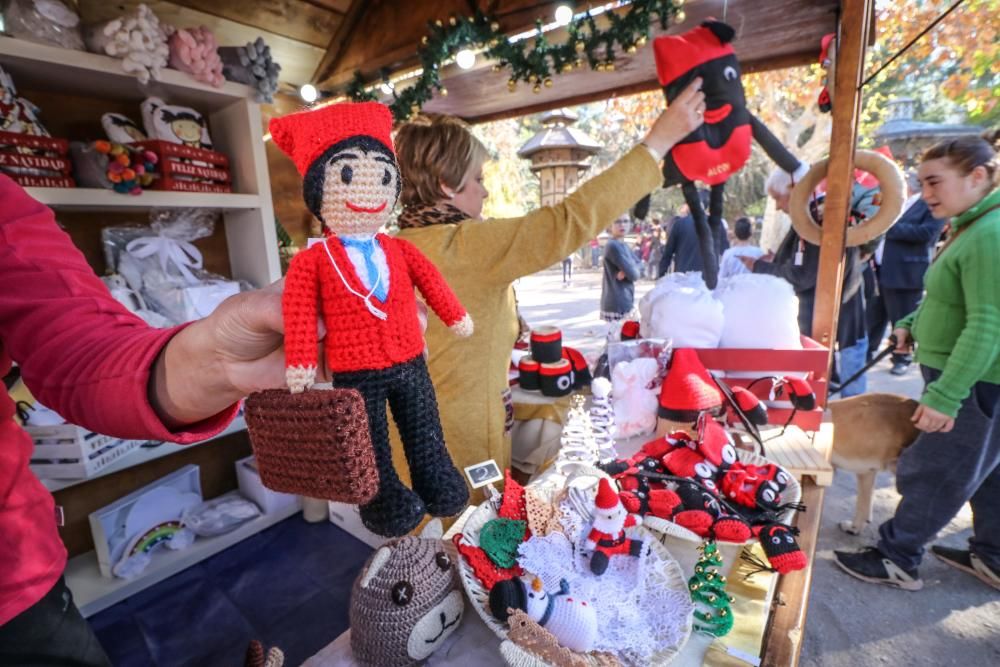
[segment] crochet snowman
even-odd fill
[[[621,555],[636,557],[641,554],[643,546],[641,541],[626,537],[625,528],[640,525],[642,518],[627,512],[619,497],[607,478],[602,478],[599,483],[598,492],[595,500],[594,517],[591,529],[586,538],[585,545],[586,550],[591,551],[590,567],[593,574],[600,575],[607,570],[611,557]]]
[[[282,302],[285,331],[286,380],[292,394],[310,389],[316,378],[321,344],[334,387],[355,389],[363,396],[380,480],[376,498],[360,507],[361,520],[371,531],[384,536],[400,536],[414,530],[426,512],[434,516],[454,516],[468,504],[468,490],[445,447],[435,394],[422,353],[425,347],[413,288],[419,289],[428,306],[460,337],[473,334],[472,320],[434,265],[411,243],[378,232],[387,223],[400,192],[401,180],[391,139],[392,115],[385,105],[369,102],[338,104],[272,119],[269,126],[274,143],[292,159],[303,178],[303,195],[308,208],[323,224],[327,238],[295,256],[287,273]],[[387,419],[387,403],[398,428],[409,465],[413,491],[402,484],[393,467]],[[321,342],[318,335],[321,317],[329,331]]]
[[[559,591],[551,594],[545,591],[542,580],[537,577],[524,576],[498,582],[490,592],[489,603],[492,614],[500,620],[507,621],[511,609],[522,609],[529,617],[552,634],[560,645],[571,650],[584,653],[591,650],[598,637],[598,627],[595,607],[587,600],[571,594],[568,582],[564,579],[560,581]]]

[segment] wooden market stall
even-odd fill
[[[429,24],[484,11],[505,35],[531,34],[538,20],[550,21],[557,4],[569,4],[578,12],[594,8],[607,12],[627,13],[628,3],[553,2],[537,0],[270,0],[263,2],[178,0],[146,2],[161,18],[182,26],[208,25],[223,43],[240,44],[263,34],[282,66],[281,91],[272,104],[256,105],[246,85],[230,83],[216,90],[173,71],[155,84],[158,93],[204,109],[219,145],[237,164],[231,193],[164,195],[153,192],[132,200],[85,188],[32,189],[33,196],[53,207],[98,274],[104,266],[99,227],[130,222],[154,207],[204,206],[222,209],[224,224],[203,245],[206,269],[263,286],[281,274],[272,212],[298,242],[308,235],[312,217],[301,204],[299,176],[291,162],[270,142],[259,143],[269,118],[303,108],[298,88],[311,82],[324,100],[344,99],[345,91],[359,80],[379,91],[380,82],[392,79],[398,92],[409,86]],[[830,349],[836,331],[865,50],[871,41],[874,0],[689,0],[683,3],[684,17],[664,32],[681,33],[709,17],[722,18],[737,29],[735,48],[746,73],[815,63],[822,35],[837,31],[838,39],[828,191],[813,329],[815,339]],[[243,422],[239,420],[212,448],[161,446],[148,449],[92,479],[47,482],[67,514],[63,538],[74,558],[66,577],[82,582],[74,593],[87,616],[141,589],[139,584],[98,579],[87,514],[184,464],[195,463],[205,468],[205,495],[218,495],[236,486],[233,462],[251,453]],[[437,94],[422,109],[456,115],[474,123],[514,117],[658,88],[652,51],[648,45],[618,55],[612,72],[580,68],[554,76],[552,86],[508,85],[508,74],[481,58],[469,70],[446,64],[440,74],[448,96]],[[82,53],[69,60],[61,48],[32,46],[5,36],[0,39],[0,64],[20,79],[21,90],[44,106],[64,108],[51,130],[60,135],[100,135],[96,120],[103,111],[133,113],[147,93],[109,57]],[[762,665],[796,664],[803,639],[812,566],[782,577],[777,587],[764,638]],[[804,479],[802,500],[812,511],[799,517],[800,545],[812,562],[824,491],[815,479]],[[291,510],[249,524],[242,532],[176,559],[154,574],[161,579],[285,517]],[[75,1],[84,23],[106,20],[140,4],[139,0],[113,2]],[[565,29],[559,27],[545,35],[552,43],[565,39]],[[829,446],[829,430],[815,441],[822,452]]]
[[[683,32],[709,17],[721,18],[736,28],[735,48],[745,73],[815,63],[822,35],[838,33],[833,94],[835,98],[824,222],[813,329],[815,339],[830,350],[836,331],[843,275],[849,204],[866,48],[873,40],[874,3],[870,0],[693,0],[683,3],[684,19],[666,29],[667,33]],[[517,0],[497,0],[487,3],[446,0],[412,3],[383,2],[369,3],[354,1],[311,79],[322,93],[339,100],[352,82],[367,81],[377,93],[378,82],[394,81],[397,92],[406,86],[406,74],[420,67],[419,50],[430,23],[468,16],[475,8],[489,13],[508,36],[532,29],[536,20],[549,21],[557,4]],[[469,70],[450,65],[441,68],[441,83],[448,91],[423,105],[423,110],[453,114],[474,123],[518,116],[658,88],[651,48],[639,48],[633,53],[620,54],[611,73],[582,68],[555,76],[551,86],[507,85],[507,71],[497,71],[481,59]],[[803,638],[812,568],[781,576],[774,597],[761,652],[763,665],[797,664]],[[798,518],[801,545],[812,563],[823,498],[823,487],[811,478],[803,479],[803,501],[811,510]],[[826,428],[815,444],[825,454],[833,434]],[[545,36],[554,43],[564,35],[558,28]],[[593,5],[568,2],[581,12]],[[628,11],[615,2],[608,11]],[[381,99],[391,103],[392,97],[383,92]]]

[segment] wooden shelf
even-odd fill
[[[296,504],[277,512],[261,516],[242,525],[231,533],[211,538],[198,538],[189,548],[177,551],[162,549],[154,553],[150,565],[135,579],[107,578],[100,574],[96,553],[92,551],[70,559],[65,570],[65,579],[83,616],[89,617],[195,564],[212,556],[237,543],[301,511]]]
[[[182,445],[165,442],[155,447],[139,447],[100,471],[92,477],[81,479],[41,479],[42,483],[50,492],[54,492],[81,484],[87,483],[105,476],[173,454],[188,450],[193,447],[205,444],[228,435],[246,430],[246,424],[243,417],[239,416],[224,430],[217,435],[202,441],[186,445]]]
[[[249,210],[261,208],[261,199],[258,195],[226,193],[204,193],[157,191],[146,191],[136,196],[121,194],[111,190],[90,188],[63,188],[29,187],[25,190],[39,202],[56,209],[67,210],[112,209],[119,211],[142,210],[153,208],[182,208],[201,207],[228,210]]]
[[[144,87],[135,77],[122,69],[121,60],[102,55],[41,44],[10,37],[0,37],[0,63],[14,79],[19,88],[59,92],[64,94],[95,95],[111,99],[140,101],[151,95],[163,97],[171,103],[192,106],[204,112],[211,112],[229,105],[235,100],[250,98],[254,95],[248,86],[227,81],[218,89],[196,81],[186,73],[170,69],[163,69],[160,80],[151,79]]]

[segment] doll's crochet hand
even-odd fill
[[[292,394],[300,393],[312,386],[315,382],[316,368],[312,367],[293,366],[286,369],[286,382]]]
[[[463,318],[451,326],[450,329],[460,337],[468,337],[472,335],[474,331],[474,326],[470,315],[466,314]]]

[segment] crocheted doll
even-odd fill
[[[683,34],[658,36],[653,43],[658,79],[670,104],[695,77],[702,78],[707,107],[703,124],[673,147],[664,160],[665,187],[679,184],[693,217],[704,267],[703,276],[708,287],[715,289],[718,272],[718,246],[724,233],[721,225],[724,183],[743,166],[750,157],[751,140],[755,140],[773,161],[798,180],[807,172],[807,166],[799,162],[747,108],[738,62],[731,44],[735,34],[733,28],[721,21],[709,20]],[[695,184],[698,180],[710,186],[708,220]],[[648,204],[636,208],[648,210]]]
[[[629,514],[623,505],[618,494],[612,487],[607,478],[602,478],[599,483],[598,492],[595,500],[594,517],[591,529],[586,538],[585,549],[593,552],[590,561],[591,572],[599,576],[607,570],[611,556],[622,555],[636,557],[641,554],[643,546],[641,541],[626,537],[625,529],[640,524],[642,519],[633,514]]]
[[[499,620],[507,621],[512,610],[518,609],[526,612],[527,616],[549,631],[556,639],[560,645],[573,651],[584,653],[591,650],[598,637],[598,625],[595,607],[589,601],[571,593],[568,582],[564,579],[560,581],[560,590],[554,593],[545,592],[541,579],[534,577],[518,577],[498,582],[489,592],[489,605],[492,615]]]
[[[295,256],[286,277],[283,299],[287,383],[292,393],[305,391],[314,383],[318,361],[318,323],[321,316],[331,330],[322,343],[334,387],[356,389],[364,398],[379,477],[377,496],[359,508],[363,524],[378,535],[401,536],[415,528],[425,513],[445,517],[459,513],[468,503],[468,490],[445,447],[436,398],[422,353],[424,345],[413,288],[418,287],[429,307],[459,336],[470,336],[474,328],[470,317],[434,265],[412,243],[377,232],[387,222],[402,186],[391,139],[392,115],[386,106],[372,102],[338,104],[270,120],[269,128],[276,145],[292,158],[303,179],[303,196],[310,211],[322,221],[327,238]],[[413,491],[402,484],[393,468],[386,412],[387,401],[399,431],[410,469]]]
[[[351,647],[358,664],[366,667],[405,666],[418,664],[432,654],[459,625],[464,609],[464,599],[458,587],[453,565],[441,542],[442,529],[440,521],[432,520],[418,536],[407,536],[390,542],[376,551],[366,564],[353,586],[350,605]]]

